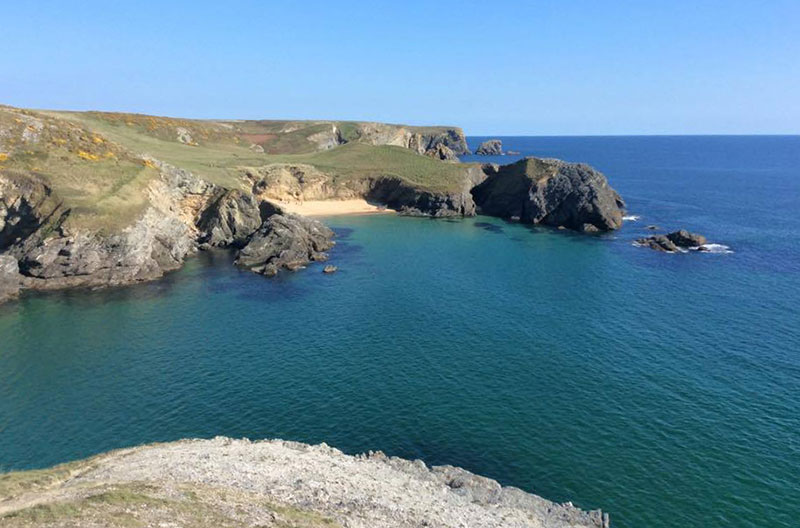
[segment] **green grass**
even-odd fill
[[[170,164],[185,168],[214,183],[231,188],[242,187],[242,169],[277,163],[296,164],[309,164],[337,178],[356,178],[394,176],[426,190],[446,192],[462,188],[466,164],[447,163],[417,154],[401,147],[389,146],[375,146],[354,142],[329,150],[282,154],[261,154],[250,151],[248,142],[228,140],[192,146],[141,132],[139,128],[125,125],[122,121],[106,121],[93,114],[71,114],[71,118],[139,154],[149,154]],[[288,122],[247,122],[243,127],[248,133],[277,133]],[[306,139],[308,128],[287,134],[286,142],[302,141],[311,145]],[[310,125],[314,132],[325,129],[328,125]],[[351,123],[346,133],[354,134],[355,125]]]
[[[247,188],[243,174],[250,169],[272,164],[309,164],[327,174],[338,184],[367,178],[396,177],[416,187],[435,192],[455,191],[462,188],[467,166],[438,161],[395,146],[374,146],[357,142],[362,130],[358,122],[294,121],[202,121],[117,113],[29,111],[0,106],[0,177],[38,179],[52,188],[55,200],[60,201],[63,210],[70,209],[67,226],[114,233],[134,222],[148,205],[147,188],[159,172],[143,160],[145,154],[190,171],[199,177],[225,188]],[[352,142],[330,150],[320,151],[307,138],[312,134],[329,129],[334,122],[343,136]],[[442,132],[445,127],[407,127],[413,132]],[[179,141],[177,127],[186,129],[191,137],[190,145]],[[265,153],[256,152],[250,147],[255,143],[264,147]],[[25,134],[35,134],[36,141],[23,141]]]

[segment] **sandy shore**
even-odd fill
[[[390,213],[395,211],[370,203],[363,199],[349,199],[347,200],[322,200],[298,202],[278,202],[280,206],[290,213],[294,213],[306,216],[325,216],[344,215],[367,214]]]

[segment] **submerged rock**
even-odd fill
[[[707,243],[707,239],[702,235],[691,233],[685,230],[680,230],[663,235],[656,235],[640,238],[636,240],[636,244],[642,247],[647,247],[656,251],[669,252],[676,252],[685,249],[694,249],[703,250],[703,246]]]
[[[326,265],[323,269],[323,273],[327,274],[331,274],[336,272],[337,270],[338,272],[338,267],[333,265]]]
[[[571,163],[553,159],[526,158],[515,163],[501,166],[490,172],[486,180],[471,191],[480,213],[505,218],[518,218],[520,222],[567,228],[583,232],[605,231],[617,229],[622,225],[624,203],[616,191],[610,187],[605,176],[588,165]]]
[[[319,221],[293,214],[276,214],[269,217],[263,224],[250,238],[249,242],[238,252],[235,263],[254,272],[268,276],[274,276],[282,269],[294,271],[303,267],[312,261],[322,261],[327,259],[325,252],[334,246],[334,232]]]
[[[502,141],[498,139],[493,139],[482,142],[478,148],[475,152],[476,155],[482,155],[486,156],[495,155],[502,155]]]

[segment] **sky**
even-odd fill
[[[351,119],[414,124],[461,125],[469,135],[751,134],[800,134],[800,0],[524,1],[463,2],[386,1],[356,2],[307,1],[35,2],[0,0],[0,104],[31,108],[122,111],[195,118]]]

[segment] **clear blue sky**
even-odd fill
[[[523,134],[800,133],[800,0],[521,1],[465,2],[319,2],[315,1],[253,2],[71,2],[0,0],[0,103],[34,108],[115,110],[200,118],[330,118],[463,126],[468,134]]]

